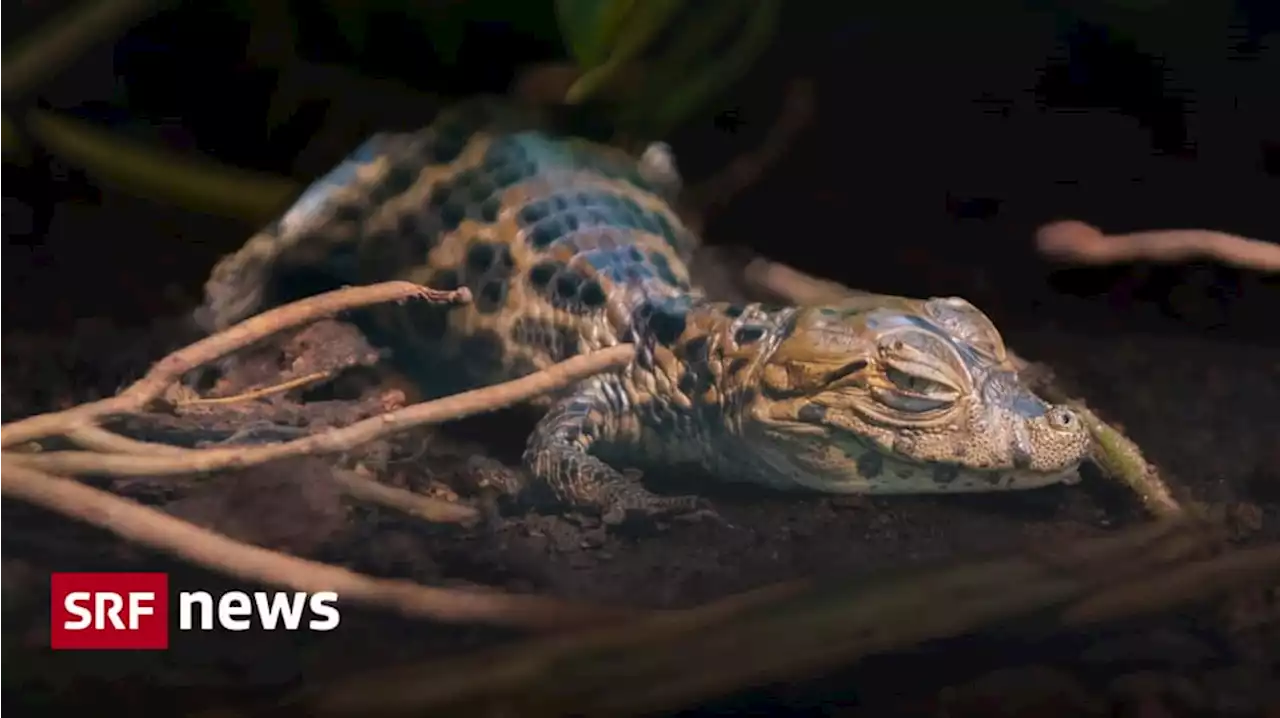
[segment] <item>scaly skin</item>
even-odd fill
[[[831,306],[774,308],[711,302],[690,285],[685,262],[697,242],[669,206],[679,180],[652,152],[641,162],[618,150],[539,130],[546,120],[487,101],[472,101],[446,113],[421,133],[376,136],[305,193],[288,213],[214,268],[201,316],[210,329],[223,328],[277,303],[323,289],[400,278],[439,288],[470,287],[476,301],[453,309],[414,303],[371,308],[365,325],[439,395],[526,374],[579,353],[630,341],[639,346],[635,361],[620,372],[596,376],[550,402],[524,457],[536,489],[559,505],[600,512],[607,519],[694,511],[702,506],[695,496],[657,496],[618,469],[638,463],[663,467],[692,461],[724,479],[829,493],[909,494],[1011,491],[1073,481],[1090,444],[1084,425],[1068,408],[1048,405],[1020,385],[998,332],[983,313],[959,298],[857,297]]]

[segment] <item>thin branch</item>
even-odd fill
[[[80,425],[90,420],[142,411],[188,372],[278,332],[358,307],[372,304],[418,298],[444,303],[464,303],[470,300],[470,293],[464,289],[451,292],[429,289],[409,282],[393,281],[373,285],[340,289],[277,308],[251,318],[173,353],[156,363],[144,377],[114,397],[80,405],[71,409],[37,416],[0,426],[0,447],[6,447],[61,433],[69,426]]]
[[[185,448],[150,442],[140,441],[116,434],[94,424],[87,423],[69,428],[64,433],[68,439],[84,448],[106,453],[137,455],[182,455],[192,450]]]
[[[645,616],[631,623],[564,636],[530,640],[516,646],[355,675],[307,688],[274,705],[308,715],[341,716],[384,715],[645,715],[680,711],[708,699],[769,684],[802,680],[846,666],[862,657],[905,649],[923,642],[991,629],[1038,637],[1105,620],[1143,616],[1266,584],[1280,567],[1280,546],[1221,550],[1218,524],[1189,521],[1158,521],[1063,547],[1062,560],[1049,562],[1024,550],[993,558],[962,561],[876,579],[858,575],[841,581],[802,584],[735,607],[718,602],[697,608]]]
[[[281,459],[306,455],[310,456],[347,451],[367,442],[418,426],[457,419],[506,407],[546,393],[565,388],[588,376],[625,365],[634,355],[634,345],[625,344],[574,357],[544,370],[506,383],[478,389],[399,409],[340,428],[286,442],[258,446],[205,449],[172,456],[108,454],[70,451],[12,455],[12,461],[60,475],[148,476],[199,473],[231,468],[239,469]]]
[[[1220,591],[1233,587],[1247,586],[1251,581],[1280,573],[1280,544],[1273,543],[1256,547],[1236,549],[1222,555],[1186,564],[1167,571],[1157,572],[1109,588],[1076,603],[1063,613],[1063,622],[1069,625],[1095,624],[1174,608],[1187,601],[1188,597],[1199,597],[1208,592],[1207,587]]]
[[[480,623],[546,630],[581,626],[630,617],[634,611],[585,605],[532,596],[519,596],[487,591],[430,588],[409,581],[374,578],[334,566],[297,558],[237,541],[118,496],[11,462],[5,462],[2,492],[96,526],[127,539],[238,579],[305,592],[334,591],[345,602],[388,608],[410,617],[423,617],[450,623]]]
[[[1056,260],[1093,265],[1104,265],[1140,260],[1163,262],[1179,262],[1203,258],[1213,259],[1228,265],[1266,272],[1280,272],[1280,245],[1212,230],[1190,229],[1153,230],[1114,235],[1104,234],[1100,229],[1079,221],[1067,220],[1044,225],[1036,233],[1035,240],[1039,252]]]
[[[188,408],[198,406],[210,406],[232,404],[264,397],[285,392],[326,379],[332,376],[332,371],[316,371],[305,375],[264,387],[225,397],[200,398],[175,402],[175,405],[181,408]]]
[[[332,473],[334,479],[345,492],[354,498],[401,511],[407,514],[434,522],[468,524],[473,523],[480,518],[480,513],[472,507],[433,498],[379,483],[354,471],[334,469]]]
[[[1183,509],[1152,465],[1144,459],[1139,448],[1118,430],[1104,422],[1080,402],[1069,398],[1051,386],[1047,391],[1055,402],[1068,403],[1081,413],[1095,441],[1094,459],[1108,476],[1125,484],[1138,498],[1144,508],[1153,516],[1168,518],[1182,513]],[[777,262],[757,258],[750,262],[744,272],[745,280],[756,289],[797,304],[812,304],[833,303],[854,295],[865,294],[831,281],[816,278]],[[1026,367],[1028,362],[1010,353],[1010,359],[1020,366]]]
[[[755,258],[748,263],[744,270],[744,277],[749,284],[759,289],[799,305],[809,305],[834,303],[853,295],[862,294],[857,290],[852,289],[836,282],[811,276],[786,265],[761,258]]]
[[[179,350],[157,362],[143,378],[112,398],[2,426],[3,443],[11,447],[0,456],[0,468],[5,474],[0,495],[22,499],[231,576],[304,591],[333,590],[347,600],[443,621],[487,623],[545,629],[584,625],[629,615],[633,612],[481,590],[463,591],[434,589],[403,581],[381,580],[245,544],[120,497],[60,476],[75,473],[124,476],[200,473],[223,468],[239,468],[289,457],[340,452],[404,429],[496,409],[567,386],[593,374],[627,364],[635,354],[633,345],[620,345],[572,359],[512,382],[392,411],[350,425],[293,441],[249,447],[186,449],[120,437],[95,422],[114,415],[141,414],[188,372],[273,334],[350,308],[379,302],[420,298],[442,302],[469,302],[469,291],[433,291],[408,282],[391,282],[321,294],[261,314]],[[381,485],[349,472],[335,471],[332,478],[347,494],[434,521],[469,524],[479,517],[477,510]],[[59,434],[92,451],[39,451],[34,439]],[[36,452],[17,451],[15,447],[36,445]]]
[[[334,469],[333,476],[345,493],[357,499],[396,509],[417,517],[440,523],[471,523],[479,519],[479,512],[468,506],[440,500],[384,485],[363,477],[356,472]],[[69,429],[65,436],[82,447],[105,453],[140,455],[181,455],[200,450],[132,439],[91,424]]]

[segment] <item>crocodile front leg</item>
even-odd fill
[[[712,514],[697,496],[662,496],[646,490],[637,479],[624,474],[590,453],[592,445],[607,439],[605,434],[612,408],[598,383],[591,382],[583,386],[575,393],[557,402],[539,423],[531,437],[523,460],[534,479],[548,489],[560,504],[600,515],[607,524],[618,524],[629,518],[653,518],[686,514]]]

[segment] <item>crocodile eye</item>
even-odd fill
[[[927,378],[916,376],[894,368],[886,368],[886,376],[895,388],[876,392],[876,398],[887,406],[897,410],[913,413],[923,413],[938,410],[953,405],[957,399],[955,390],[945,385]]]
[[[887,367],[885,371],[887,378],[898,388],[908,393],[922,395],[948,395],[954,393],[950,388],[936,381],[908,373],[892,367]]]

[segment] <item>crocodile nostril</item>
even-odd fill
[[[1051,426],[1057,429],[1064,430],[1072,430],[1078,427],[1080,420],[1074,411],[1065,407],[1053,407],[1047,414],[1047,418]]]

